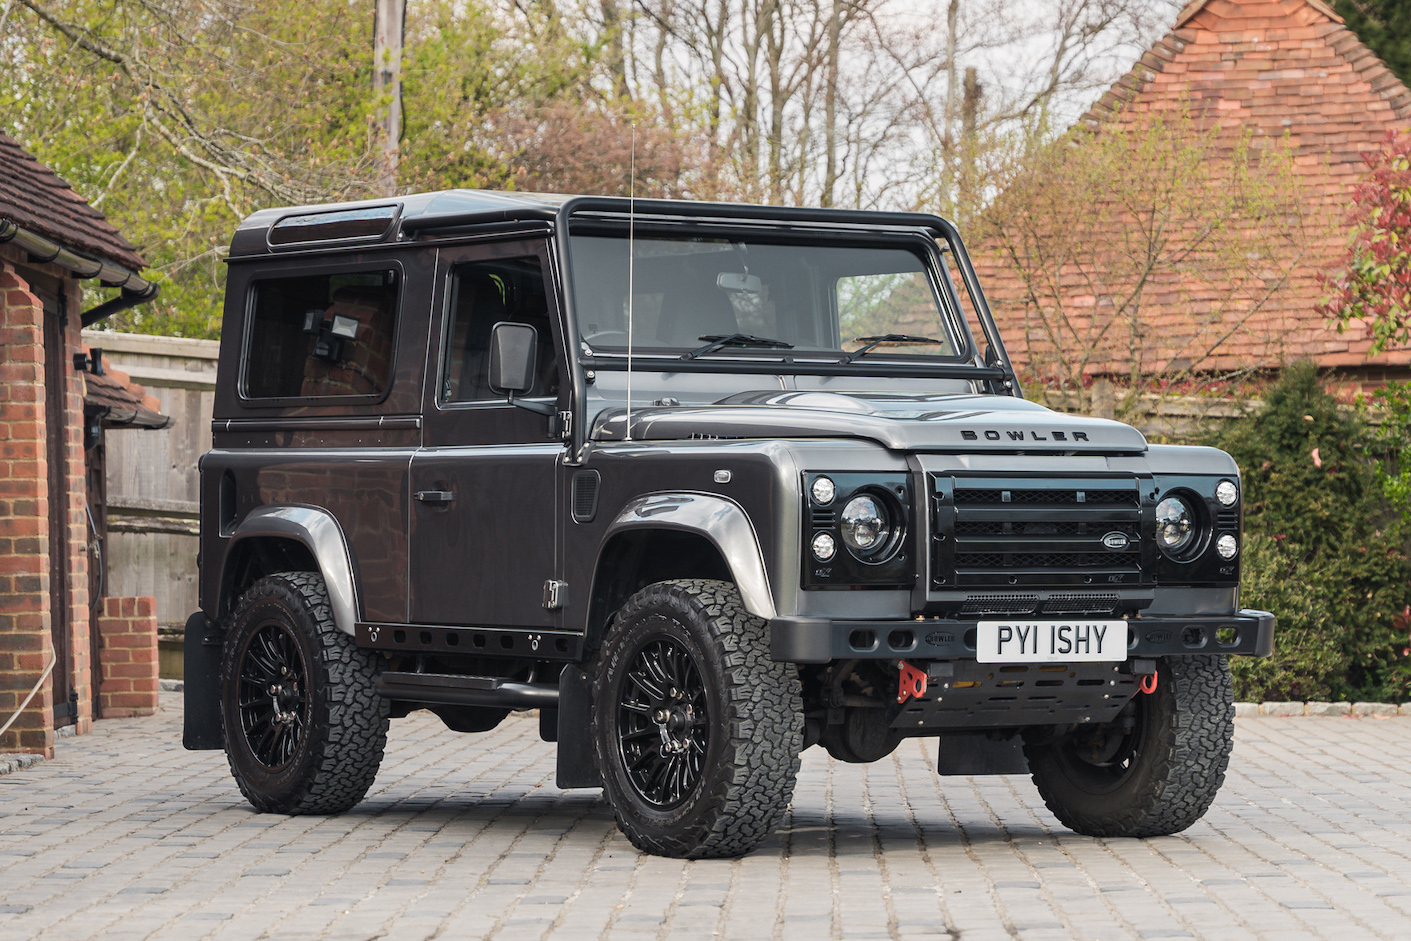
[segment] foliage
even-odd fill
[[[1096,133],[1078,127],[1027,160],[985,214],[981,254],[990,254],[1020,281],[1019,297],[1007,300],[1022,311],[1024,348],[1016,351],[1039,382],[1084,396],[1094,375],[1121,375],[1129,401],[1151,389],[1220,378],[1248,365],[1244,360],[1229,369],[1220,360],[1225,342],[1238,333],[1251,340],[1247,326],[1296,271],[1320,219],[1303,195],[1286,142],[1256,142],[1247,136],[1230,141],[1228,132],[1184,112],[1161,115],[1133,115]],[[1155,303],[1170,313],[1155,319],[1148,310]],[[1264,336],[1271,347],[1283,338]]]
[[[1323,277],[1329,294],[1319,308],[1325,315],[1338,319],[1340,329],[1360,326],[1373,341],[1370,353],[1375,355],[1392,343],[1411,343],[1411,133],[1388,133],[1381,151],[1363,156],[1369,169],[1366,178],[1353,189],[1353,205],[1347,217],[1354,226],[1342,274]]]
[[[463,186],[857,205],[937,208],[964,217],[993,189],[992,165],[1046,122],[1060,96],[1099,88],[1126,66],[1126,55],[1169,24],[1174,0],[1061,0],[1038,9],[1026,0],[947,0],[945,28],[901,0],[686,0],[601,1],[573,4],[466,1],[408,4],[402,65],[404,124],[394,189],[400,192]],[[119,329],[213,337],[219,329],[225,250],[238,220],[259,208],[374,196],[388,192],[378,117],[389,101],[372,88],[374,3],[365,0],[9,0],[0,6],[2,128],[106,213],[148,260],[163,296],[106,323]]]
[[[1407,629],[1397,618],[1411,602],[1411,559],[1407,553],[1407,527],[1390,507],[1377,483],[1374,462],[1377,445],[1362,416],[1341,405],[1324,390],[1311,363],[1292,365],[1269,391],[1263,407],[1245,419],[1230,423],[1215,443],[1231,453],[1242,467],[1245,508],[1241,604],[1274,612],[1278,618],[1275,652],[1270,660],[1235,658],[1237,698],[1256,700],[1344,699],[1404,699],[1411,684]]]
[[[1380,451],[1376,466],[1377,478],[1390,504],[1399,509],[1405,521],[1411,524],[1411,383],[1389,384],[1373,393],[1374,404],[1381,410],[1382,422],[1377,431],[1374,443]]]
[[[1344,18],[1345,24],[1352,31],[1383,60],[1395,75],[1404,83],[1411,84],[1411,3],[1406,0],[1332,0],[1333,9]]]
[[[123,314],[110,325],[121,329],[212,337],[219,329],[224,250],[237,222],[262,206],[365,196],[372,177],[367,128],[373,102],[360,90],[369,83],[371,21],[341,0],[306,0],[298,4],[248,4],[234,0],[16,0],[0,45],[13,68],[0,71],[0,101],[5,102],[6,131],[109,216],[146,259],[163,292],[157,301]]]

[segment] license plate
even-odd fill
[[[1123,661],[1127,658],[1128,637],[1127,622],[1123,620],[1048,620],[1030,621],[980,621],[977,625],[976,648],[979,663]]]

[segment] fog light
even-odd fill
[[[1228,507],[1232,506],[1238,501],[1238,489],[1235,483],[1229,480],[1221,480],[1217,486],[1215,493],[1217,499],[1221,505]]]
[[[811,545],[813,556],[819,561],[826,562],[832,559],[836,552],[836,543],[833,537],[827,533],[819,533],[814,538]]]
[[[813,481],[811,488],[811,494],[814,501],[821,505],[826,505],[832,502],[836,494],[836,489],[833,481],[825,476],[820,476]]]
[[[1220,536],[1216,543],[1216,549],[1218,554],[1224,559],[1228,560],[1234,558],[1238,551],[1238,545],[1236,537],[1232,534],[1227,533]]]

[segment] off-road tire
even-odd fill
[[[726,581],[694,579],[657,582],[636,593],[618,612],[608,632],[595,665],[591,732],[605,792],[622,832],[640,851],[678,858],[715,858],[744,856],[766,838],[791,801],[804,737],[801,686],[795,667],[770,660],[767,623],[745,611],[736,587]],[[681,786],[677,804],[653,803],[632,776],[625,750],[649,762],[666,762],[667,746],[648,737],[642,745],[634,745],[620,723],[640,722],[622,701],[646,696],[627,676],[662,649],[694,664],[700,693],[706,717],[691,720],[704,745],[698,774]]]
[[[1068,736],[1026,736],[1025,752],[1033,779],[1049,810],[1068,828],[1081,834],[1097,837],[1148,837],[1177,833],[1191,826],[1207,811],[1223,782],[1233,744],[1233,700],[1230,668],[1225,656],[1201,655],[1158,661],[1158,686],[1153,694],[1138,694],[1134,702],[1135,720],[1128,761],[1121,766],[1101,767],[1080,758],[1074,735],[1090,734],[1079,728]]]
[[[220,676],[221,710],[229,766],[242,794],[257,811],[297,815],[339,814],[357,804],[373,784],[384,752],[391,704],[374,690],[380,666],[375,655],[358,648],[335,624],[324,581],[319,573],[285,572],[262,577],[243,594],[233,614],[223,648]],[[264,674],[257,657],[252,660],[251,649],[258,646],[257,636],[278,646],[289,672],[288,708],[279,712],[293,717],[287,738],[275,740],[288,752],[287,761],[267,754],[272,747],[266,733],[278,723],[260,723],[260,713],[270,708],[253,697],[254,683],[240,679]],[[242,687],[248,699],[242,707]]]

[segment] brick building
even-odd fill
[[[126,240],[63,181],[6,137],[0,134],[0,728],[0,750],[52,755],[57,730],[88,731],[95,717],[141,714],[156,708],[156,625],[150,599],[102,597],[102,444],[106,429],[164,425],[151,400],[120,375],[103,370],[101,356],[83,346],[79,330],[117,311],[154,298],[157,287],[139,275],[146,263]],[[84,284],[119,288],[116,298],[83,310]]]
[[[1081,367],[1086,377],[1127,376],[1136,361],[1142,374],[1197,362],[1202,373],[1228,372],[1307,358],[1338,373],[1340,385],[1371,386],[1411,376],[1411,348],[1397,348],[1369,358],[1370,340],[1355,326],[1340,334],[1315,308],[1326,292],[1319,275],[1340,270],[1351,229],[1346,219],[1352,188],[1367,171],[1362,155],[1381,149],[1388,132],[1404,132],[1411,124],[1411,93],[1322,0],[1193,0],[1181,10],[1173,27],[1081,118],[1078,127],[1100,135],[1114,127],[1137,128],[1150,119],[1189,120],[1195,132],[1213,134],[1207,162],[1230,161],[1241,149],[1286,148],[1301,205],[1314,223],[1267,262],[1270,275],[1248,272],[1238,289],[1228,278],[1162,273],[1148,287],[1135,321],[1103,325],[1103,306],[1122,302],[1121,292],[1095,289],[1091,269],[1102,271],[1102,259],[1088,259],[1088,272],[1055,263],[1042,272],[1050,288],[1036,298],[1011,258],[991,242],[976,246],[977,265],[1017,366],[1033,375],[1065,355],[1056,344],[1090,344],[1091,354]],[[1230,175],[1215,165],[1207,189],[1216,190]],[[1245,290],[1247,297],[1221,296],[1222,288]],[[1067,335],[1051,329],[1060,320]]]

